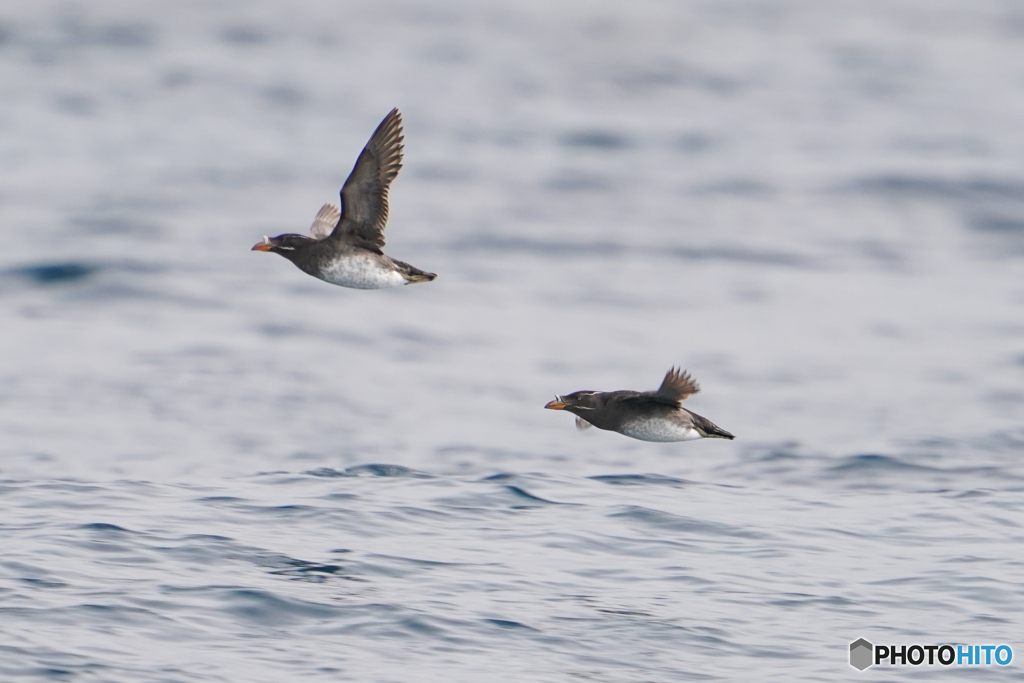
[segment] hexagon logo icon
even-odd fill
[[[850,650],[849,661],[850,665],[862,671],[869,667],[873,664],[873,644],[862,637],[850,644]]]

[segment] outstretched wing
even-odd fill
[[[388,218],[388,191],[401,166],[403,141],[401,116],[397,108],[389,113],[377,128],[361,153],[341,192],[342,207],[340,220],[331,234],[331,238],[351,241],[362,246],[380,250],[384,245],[383,231]]]
[[[339,222],[340,214],[340,208],[332,204],[325,204],[321,208],[314,219],[310,229],[310,235],[313,239],[320,240],[324,239],[330,235]]]
[[[667,372],[659,389],[655,393],[660,397],[668,398],[677,401],[682,401],[690,396],[699,392],[700,390],[699,386],[687,372],[676,368],[672,368]]]
[[[699,386],[686,371],[672,368],[666,374],[660,387],[657,391],[644,392],[622,398],[622,402],[634,404],[657,403],[678,408],[681,401],[700,391]]]

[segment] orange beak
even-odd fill
[[[264,241],[257,244],[253,246],[251,250],[256,251],[262,251],[266,252],[271,251],[272,245],[268,242]]]
[[[547,409],[560,410],[564,410],[568,404],[564,402],[557,396],[556,399],[547,403],[544,407]]]

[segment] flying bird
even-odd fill
[[[436,274],[423,271],[385,255],[382,250],[385,243],[383,233],[388,217],[388,189],[401,167],[403,140],[401,115],[396,107],[384,118],[361,153],[352,171],[341,189],[341,207],[326,203],[315,216],[308,236],[297,234],[283,234],[276,237],[265,237],[251,249],[281,254],[308,274],[335,285],[361,289],[376,289],[435,280]]]
[[[565,410],[576,415],[576,426],[582,430],[591,426],[620,433],[639,440],[655,442],[669,442],[711,438],[735,439],[734,435],[720,428],[705,418],[682,407],[680,402],[700,391],[699,386],[687,372],[672,368],[666,374],[658,391],[641,392],[625,390],[612,392],[580,391],[557,397],[545,405],[546,409]]]

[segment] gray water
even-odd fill
[[[116,2],[6,2],[0,18],[0,680],[137,682],[426,681],[614,681],[1022,678],[1024,488],[1024,11],[1013,1],[731,2]],[[380,291],[346,290],[311,279],[277,256],[248,251],[265,234],[302,231],[337,191],[374,126],[395,105],[406,117],[406,165],[393,187],[387,253],[440,275],[433,283]],[[687,368],[704,387],[687,405],[738,436],[734,442],[641,443],[607,431],[576,432],[569,415],[541,409],[556,392],[654,388],[674,364]],[[878,644],[1008,643],[1017,655],[1008,667],[876,667],[860,674],[847,664],[848,644],[861,636]]]

